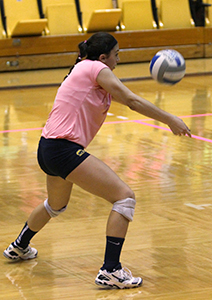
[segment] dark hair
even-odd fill
[[[111,34],[104,32],[98,32],[91,36],[88,40],[81,43],[78,46],[80,53],[81,58],[86,57],[87,59],[94,60],[98,60],[100,55],[103,54],[109,55],[111,50],[112,50],[117,43],[117,41]]]
[[[112,35],[106,32],[99,32],[94,34],[86,41],[84,41],[78,44],[79,52],[78,56],[76,60],[75,64],[70,70],[68,74],[64,79],[69,75],[76,64],[82,60],[82,58],[86,58],[92,60],[98,60],[100,55],[103,54],[109,55],[111,51],[118,42],[117,41]]]

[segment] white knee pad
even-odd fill
[[[44,206],[46,210],[50,216],[50,217],[54,218],[52,217],[57,217],[58,215],[66,210],[67,206],[66,206],[61,209],[57,211],[52,209],[48,202],[48,197],[44,202]]]
[[[125,198],[127,199],[120,200],[115,202],[112,209],[113,210],[119,213],[124,216],[124,217],[130,221],[134,220],[133,219],[135,206],[136,202],[135,199],[131,198]]]

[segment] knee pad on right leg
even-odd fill
[[[113,210],[119,213],[124,216],[124,217],[130,221],[134,220],[133,219],[134,213],[135,208],[136,200],[132,198],[127,198],[122,200],[116,201],[113,205],[112,211]]]
[[[58,210],[53,210],[49,204],[48,201],[48,197],[44,202],[44,206],[47,212],[50,216],[50,217],[54,218],[52,217],[57,217],[58,215],[66,210],[67,206],[66,206],[61,209],[57,211]]]

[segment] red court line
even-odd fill
[[[145,121],[150,121],[153,119],[145,119],[141,120],[128,120],[112,121],[106,122],[103,124],[108,124],[127,123],[137,123],[151,127],[152,127],[168,131],[172,131],[169,128],[161,126],[148,123]],[[4,130],[0,131],[0,133],[4,133],[17,132],[31,131],[42,130],[43,128],[44,127],[39,127],[37,128],[32,128],[20,129],[8,130]],[[212,116],[212,113],[207,113],[205,114],[200,114],[192,115],[180,116],[180,118],[187,118],[208,116]],[[203,137],[197,136],[192,134],[192,138],[212,143],[212,140]]]
[[[154,119],[147,118],[147,119],[131,120],[126,120],[112,121],[106,122],[103,124],[109,124],[124,123],[135,122],[150,121]],[[192,115],[178,116],[181,118],[190,118],[199,117],[212,116],[212,113],[207,113],[205,114],[200,114]]]
[[[20,129],[8,130],[4,130],[0,131],[0,133],[5,133],[16,132],[20,132],[31,131],[42,130],[43,128],[44,127],[40,127],[36,128],[32,128]]]
[[[152,124],[151,124],[144,122],[140,121],[136,121],[136,123],[137,123],[148,126],[155,128],[162,129],[162,130],[171,131],[169,128],[164,127]],[[203,137],[197,136],[192,134],[192,138],[193,138],[204,141],[212,143],[212,140],[210,139],[205,138]]]
[[[187,118],[198,117],[211,116],[212,116],[212,113],[208,113],[204,114],[200,114],[192,115],[180,116],[180,118]]]

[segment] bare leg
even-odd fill
[[[9,259],[16,261],[20,259],[32,259],[36,257],[38,253],[36,249],[28,246],[30,241],[33,237],[50,219],[50,217],[46,210],[43,203],[38,206],[38,207],[34,209],[30,216],[28,220],[22,229],[17,239],[12,243],[10,245],[4,252],[4,256]],[[47,180],[48,202],[53,210],[59,210],[68,204],[73,184],[67,181],[66,181],[59,177],[49,176],[47,174]]]
[[[112,204],[117,201],[135,197],[132,191],[108,166],[98,159],[90,155],[87,159],[80,164],[76,169],[69,174],[65,180],[59,177],[47,176],[48,203],[53,210],[58,211],[60,210],[68,204],[73,184],[76,184],[85,190],[106,200]],[[121,267],[120,258],[121,251],[128,228],[129,222],[122,214],[112,210],[109,216],[106,231],[107,240],[106,245],[104,262],[97,279],[98,285],[101,276],[101,272],[107,271],[112,272],[115,267],[118,273]],[[32,212],[27,222],[16,240],[11,247],[5,250],[4,253],[7,258],[16,259],[23,257],[29,259],[35,258],[37,255],[37,250],[34,248],[26,248],[32,238],[50,219],[50,217],[43,203],[42,203]],[[16,247],[28,249],[27,254],[23,253],[17,253],[18,251]]]
[[[51,176],[47,175],[47,188],[49,205],[55,210],[59,210],[68,204],[73,184],[75,183],[87,191],[103,198],[112,203],[118,200],[127,198],[128,197],[134,198],[134,194],[130,188],[106,165],[100,160],[90,155],[86,160],[67,176],[66,181],[59,177]],[[128,227],[128,220],[117,212],[111,211],[108,221],[106,233],[108,236],[121,237],[125,238]],[[43,202],[32,212],[27,222],[30,229],[37,232],[51,219],[45,208]]]
[[[52,209],[59,210],[68,204],[73,184],[74,183],[91,193],[101,197],[112,203],[118,200],[124,199],[129,197],[134,198],[134,194],[130,188],[105,164],[100,160],[91,155],[89,157],[67,176],[66,180],[59,177],[51,176],[47,175],[47,182],[48,202]],[[111,211],[107,225],[106,234],[110,236],[125,238],[127,232],[129,221],[124,217],[115,211]],[[37,232],[51,219],[45,208],[43,202],[32,212],[27,222],[29,227],[32,231]]]
[[[73,171],[67,176],[66,180],[70,181],[76,184],[89,192],[105,199],[113,204],[116,201],[124,199],[129,197],[131,198],[135,198],[133,191],[105,164],[100,160],[91,155]],[[115,211],[111,211],[110,215],[108,219],[106,234],[109,236],[120,237],[124,238],[127,232],[129,221],[124,217]]]
[[[124,238],[125,238],[128,228],[129,222],[127,219],[115,211],[111,211],[111,212],[108,219],[106,231],[106,235],[109,236]]]
[[[42,228],[45,226],[45,225],[50,219],[51,218],[47,212],[45,208],[43,203],[40,204],[40,205],[35,208],[29,217],[28,221],[27,222],[28,226],[32,231],[37,232]]]
[[[51,176],[47,175],[47,183],[48,201],[49,205],[55,210],[59,210],[68,204],[73,184],[59,177]],[[29,227],[31,230],[36,232],[40,230],[50,219],[51,218],[47,212],[45,208],[43,203],[34,209],[29,218],[27,222]]]

